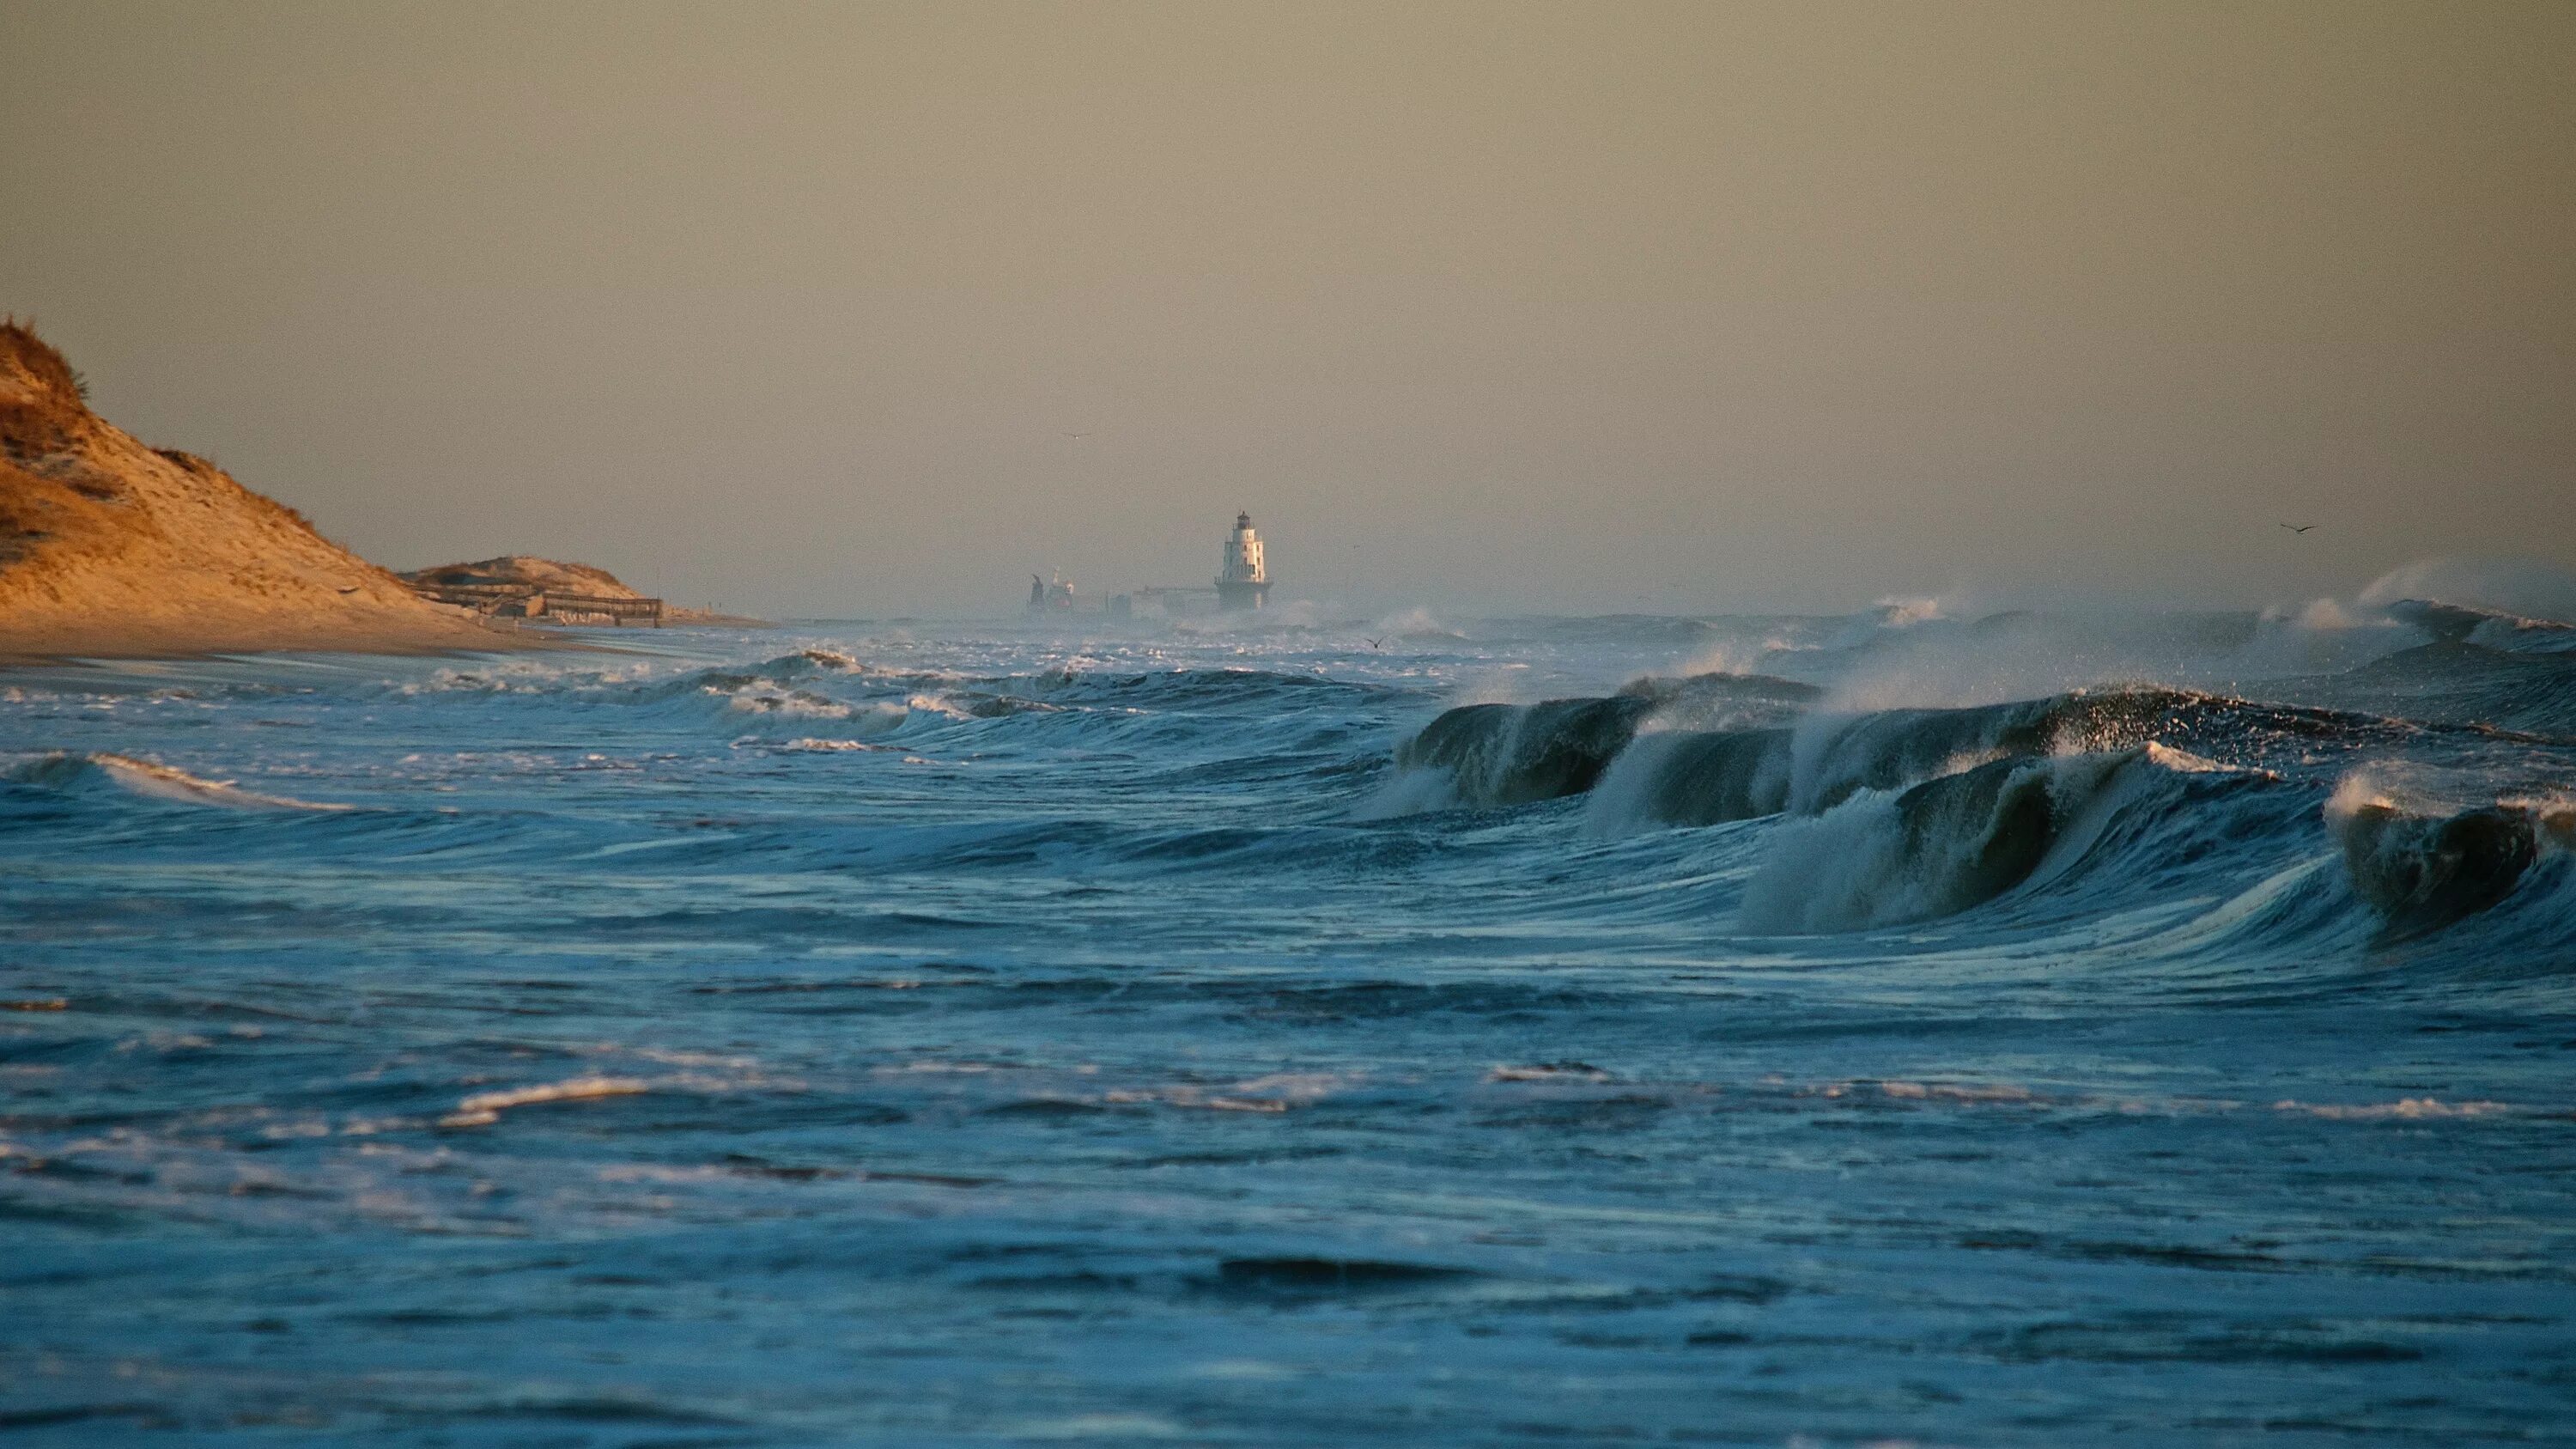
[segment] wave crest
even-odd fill
[[[349,805],[308,801],[243,789],[230,781],[206,779],[170,766],[111,752],[52,751],[22,758],[0,768],[0,781],[71,793],[104,785],[131,796],[166,802],[238,809],[338,812],[355,808]]]
[[[1816,816],[1792,822],[1746,888],[1742,919],[1750,928],[1783,932],[1842,930],[1897,924],[1949,915],[1992,900],[2026,881],[2119,776],[2148,757],[2143,749],[2068,757],[2004,759],[1893,793],[1864,790]]]
[[[2358,780],[2347,781],[2327,807],[2327,819],[2355,892],[2383,918],[2392,937],[2421,935],[2493,908],[2511,896],[2545,850],[2576,848],[2576,806],[2502,801],[2449,812],[2410,809]]]

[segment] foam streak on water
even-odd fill
[[[2453,1444],[2562,1435],[2576,1405],[2576,653],[2542,625],[2385,621],[2364,637],[2285,642],[2272,620],[2195,618],[2111,631],[1890,610],[1851,620],[1498,620],[1408,634],[1299,626],[1084,639],[1004,626],[663,632],[647,652],[446,661],[315,659],[69,668],[0,677],[0,1425],[31,1441],[517,1443],[1408,1443]]]

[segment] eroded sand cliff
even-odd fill
[[[203,457],[149,447],[90,411],[73,370],[57,351],[15,321],[0,324],[0,657],[117,656],[302,649],[390,652],[507,648],[521,642],[460,610],[422,600],[394,575],[323,538],[295,511],[240,485]]]

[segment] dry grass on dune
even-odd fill
[[[421,600],[393,575],[321,537],[298,512],[242,486],[206,459],[181,451],[150,448],[90,411],[75,370],[27,326],[12,318],[0,323],[0,656],[123,655],[276,649],[421,649],[506,647],[508,641],[464,612]]]

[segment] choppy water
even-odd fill
[[[419,1444],[1537,1443],[2436,1444],[2576,1438],[2576,826],[2576,652],[2562,632],[2419,613],[2315,629],[2235,617],[1957,623],[1897,611],[1849,620],[1518,620],[1076,638],[1012,624],[617,636],[651,652],[481,660],[281,659],[17,672],[0,688],[0,1426],[31,1442],[384,1438]]]

